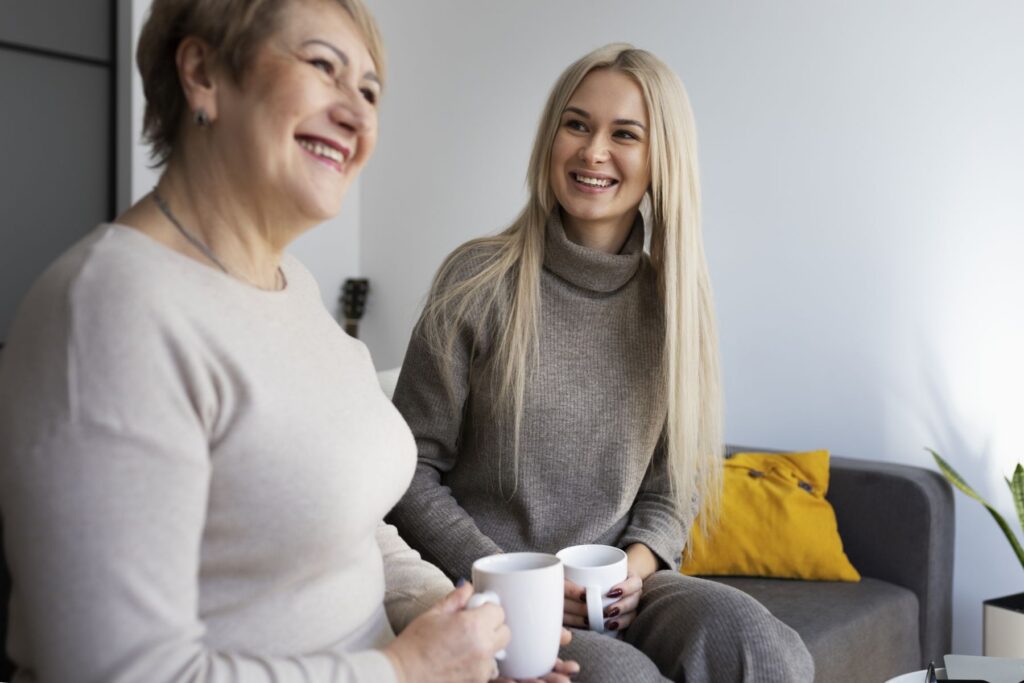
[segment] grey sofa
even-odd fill
[[[750,594],[801,635],[815,661],[817,683],[865,682],[879,683],[901,673],[924,667],[930,659],[938,661],[951,650],[953,544],[954,540],[954,504],[951,486],[936,472],[918,467],[832,456],[828,499],[834,508],[845,551],[862,576],[860,583],[818,582],[742,577],[715,578]],[[729,452],[771,450],[731,446]]]
[[[922,468],[837,457],[832,457],[829,498],[835,510],[846,553],[863,577],[860,583],[817,582],[737,577],[715,579],[749,593],[802,636],[816,662],[816,681],[823,683],[865,682],[879,683],[951,652],[952,565],[954,533],[953,498],[950,486],[936,473]],[[6,643],[7,605],[10,585],[5,566],[0,561],[0,643]],[[5,657],[0,657],[0,681],[10,681],[11,673]],[[730,452],[766,449],[731,447]]]
[[[8,661],[6,647],[7,639],[8,617],[9,612],[8,606],[11,584],[3,553],[3,539],[2,520],[0,520],[0,681],[10,681],[13,673],[11,666]]]

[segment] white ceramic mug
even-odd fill
[[[472,597],[468,606],[474,607],[490,601],[499,604],[505,612],[505,622],[511,632],[511,638],[505,650],[496,655],[500,675],[511,678],[538,678],[552,671],[558,655],[563,615],[564,576],[562,562],[554,554],[522,552],[492,555],[476,560],[472,567],[472,580],[477,594]]]
[[[604,609],[619,599],[606,597],[607,592],[615,585],[627,578],[627,554],[622,550],[613,546],[599,545],[579,545],[563,549],[557,553],[557,557],[563,561],[565,578],[585,588],[589,627],[590,631],[605,632]]]

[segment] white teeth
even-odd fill
[[[574,174],[574,178],[579,182],[586,185],[594,187],[607,187],[611,185],[613,181],[609,179],[601,179],[588,177],[578,174]]]
[[[340,151],[322,143],[306,139],[299,139],[298,141],[301,146],[314,154],[336,162],[340,164],[344,162],[344,157]]]

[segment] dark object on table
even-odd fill
[[[951,651],[953,545],[954,541],[954,504],[952,488],[939,473],[920,467],[832,456],[828,499],[835,511],[845,553],[863,577],[860,583],[806,581],[748,577],[714,577],[718,581],[735,587],[755,597],[777,617],[800,634],[816,663],[816,681],[885,680],[907,671],[918,670]],[[769,449],[730,446],[728,452],[773,452]]]
[[[340,300],[344,322],[344,329],[351,337],[358,338],[358,323],[365,311],[365,306],[369,288],[368,278],[350,278],[345,280],[342,286]]]

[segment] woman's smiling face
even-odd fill
[[[640,86],[630,75],[615,69],[597,69],[589,73],[578,86],[561,115],[561,121],[552,146],[550,166],[550,181],[553,192],[563,210],[563,222],[570,237],[597,230],[617,230],[627,234],[650,183],[648,114]]]
[[[221,139],[230,170],[251,202],[281,208],[315,224],[338,214],[345,193],[372,153],[377,138],[377,104],[380,88],[375,66],[361,33],[348,13],[335,3],[322,0],[294,0],[283,8],[280,26],[260,47],[238,86],[229,84],[217,94],[218,128],[225,132]]]

